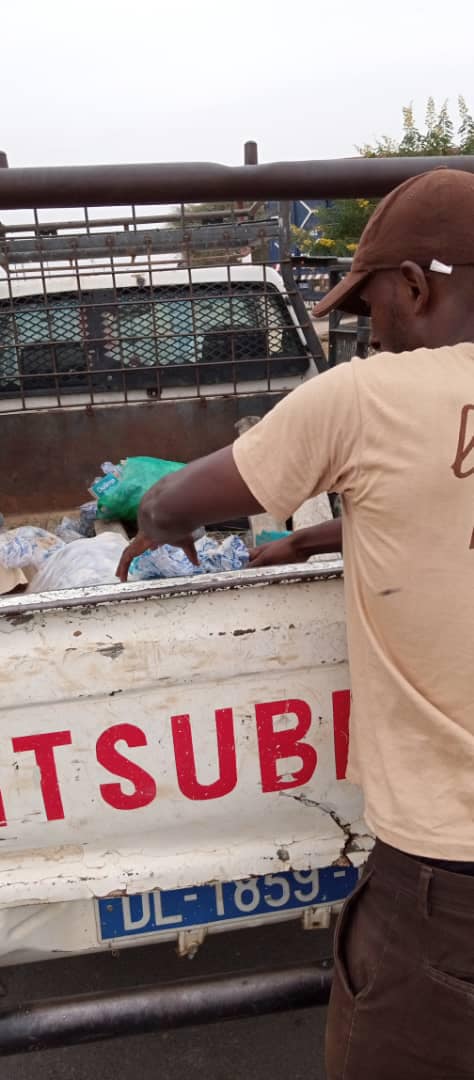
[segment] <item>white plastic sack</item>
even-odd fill
[[[7,569],[30,568],[38,571],[43,561],[51,557],[54,552],[62,548],[63,542],[59,537],[35,526],[21,526],[15,529],[3,532],[0,536],[0,564]]]
[[[78,519],[77,521],[65,516],[55,529],[55,535],[61,539],[66,544],[79,540],[85,535],[80,530],[80,523]]]
[[[48,558],[28,586],[27,593],[36,593],[106,584],[117,584],[118,580],[115,573],[122,554],[127,545],[127,540],[119,534],[111,532],[105,532],[94,538],[77,540],[67,544]]]

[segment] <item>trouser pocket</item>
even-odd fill
[[[357,885],[345,903],[337,923],[334,940],[334,962],[335,974],[343,990],[349,998],[354,998],[362,993],[368,992],[375,974],[374,965],[370,960],[369,949],[364,947],[361,907],[373,873],[372,869],[367,869],[363,874]]]

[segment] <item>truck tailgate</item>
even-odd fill
[[[276,871],[362,862],[371,843],[362,821],[361,793],[344,779],[348,737],[349,687],[341,564],[319,564],[313,567],[276,568],[176,582],[145,583],[32,597],[11,597],[0,601],[1,740],[0,789],[0,906],[79,900],[237,879]]]

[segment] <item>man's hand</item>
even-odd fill
[[[134,558],[144,553],[145,551],[154,546],[149,540],[139,532],[136,537],[129,543],[128,547],[124,549],[116,573],[116,575],[122,583],[126,582],[128,577],[128,573],[130,565]]]
[[[288,564],[306,561],[311,555],[342,552],[342,523],[340,517],[317,525],[296,531],[289,536],[254,548],[250,550],[249,568],[274,565]]]
[[[306,560],[307,555],[298,550],[297,544],[295,542],[295,534],[272,541],[250,549],[249,554],[249,568],[253,568],[265,566],[288,564]]]
[[[122,555],[116,573],[116,575],[123,584],[127,581],[129,569],[133,559],[150,549],[156,549],[159,545],[145,537],[140,531],[124,551]],[[173,545],[181,547],[187,556],[194,565],[198,565],[198,559],[194,543],[192,537],[187,537]]]

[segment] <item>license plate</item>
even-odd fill
[[[184,930],[219,923],[230,923],[247,919],[263,919],[281,912],[340,902],[351,892],[358,880],[358,870],[353,867],[338,867],[332,866],[316,870],[270,874],[238,881],[140,894],[97,901],[98,920],[100,940],[105,941],[142,935]]]

